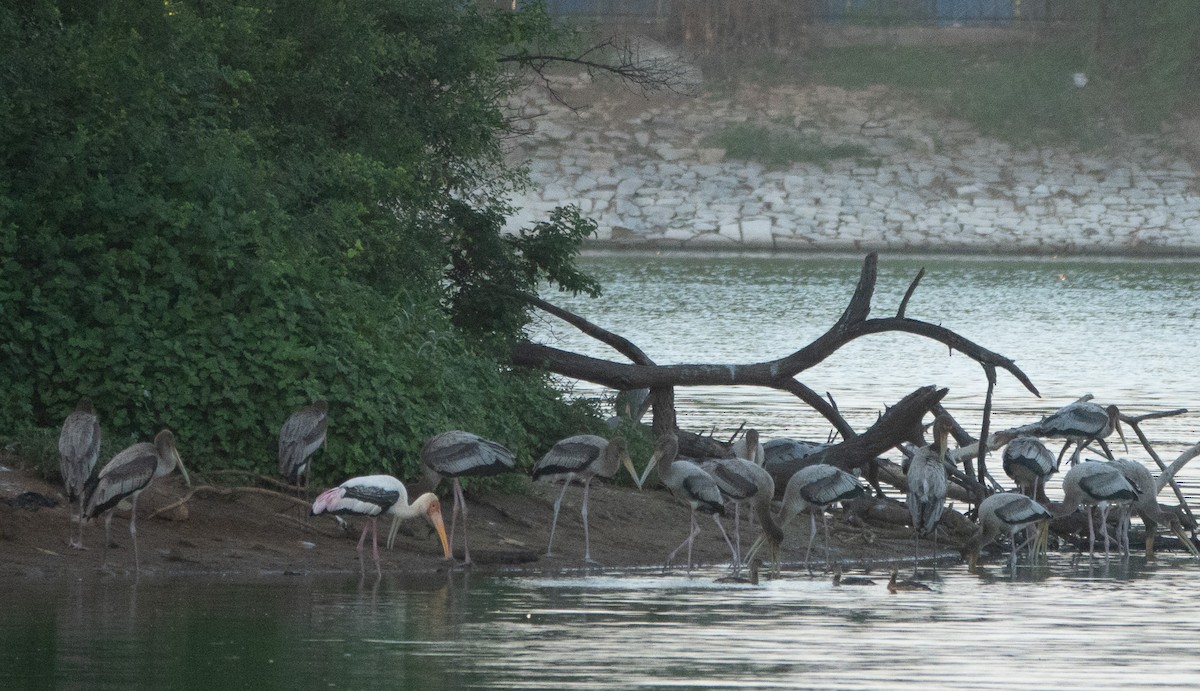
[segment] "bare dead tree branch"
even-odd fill
[[[877,272],[877,255],[873,253],[866,256],[853,296],[836,323],[817,339],[788,356],[772,361],[747,364],[703,364],[657,365],[635,344],[536,296],[527,296],[531,305],[558,317],[613,348],[634,362],[630,365],[592,357],[526,341],[517,343],[511,352],[511,362],[518,366],[537,368],[616,389],[650,388],[655,405],[654,434],[675,430],[674,386],[739,385],[760,386],[790,392],[833,424],[844,441],[823,451],[828,461],[851,469],[871,461],[886,449],[919,436],[922,416],[946,394],[931,386],[914,392],[915,401],[906,399],[887,411],[871,429],[859,436],[845,420],[830,397],[828,402],[796,378],[800,373],[830,357],[844,345],[857,338],[871,334],[898,331],[922,336],[942,343],[980,363],[989,379],[989,395],[995,384],[997,367],[1009,372],[1031,392],[1039,394],[1029,379],[1011,360],[986,349],[948,329],[902,316],[922,273],[910,285],[899,312],[901,316],[869,319]],[[983,480],[975,481],[968,461],[962,482],[968,493],[981,499],[984,492]]]
[[[918,272],[905,293],[895,316],[902,319],[905,317],[906,308],[910,300],[925,272],[924,266]]]

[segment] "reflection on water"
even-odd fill
[[[140,686],[474,688],[785,687],[852,688],[953,686],[979,688],[1191,687],[1200,675],[1200,658],[1191,653],[1200,623],[1180,599],[1194,595],[1195,563],[1177,558],[1072,565],[1069,556],[1053,554],[1047,567],[1033,575],[1023,567],[1012,581],[1002,565],[972,575],[959,565],[921,574],[934,592],[889,594],[884,585],[834,588],[826,578],[811,579],[793,572],[758,586],[714,584],[714,571],[690,578],[641,573],[555,578],[486,578],[457,573],[418,583],[386,578],[375,587],[340,578],[298,578],[232,583],[179,580],[32,582],[11,584],[0,604],[0,683],[6,688]]]
[[[1043,394],[1038,399],[1004,371],[998,374],[993,426],[1008,427],[1033,421],[1089,392],[1101,403],[1118,403],[1128,415],[1187,407],[1191,414],[1146,423],[1144,429],[1167,461],[1200,439],[1200,381],[1194,373],[1200,354],[1194,332],[1200,312],[1200,265],[1185,261],[1130,262],[1113,260],[901,258],[881,257],[872,316],[892,316],[920,267],[927,271],[907,308],[906,316],[943,325],[989,349],[1015,360]],[[835,323],[853,294],[863,257],[813,259],[790,256],[657,256],[618,254],[587,257],[582,266],[602,282],[605,294],[597,300],[554,293],[545,297],[633,341],[658,363],[749,363],[779,358],[807,344]],[[907,334],[884,334],[860,338],[799,378],[816,391],[831,393],[846,418],[859,429],[869,425],[881,410],[923,384],[936,384],[951,389],[944,403],[963,423],[979,424],[987,383],[980,366],[932,341]],[[831,426],[789,394],[753,387],[695,387],[676,390],[681,426],[729,435],[745,420],[765,435],[825,440]],[[622,362],[621,356],[561,322],[547,318],[535,324],[535,338],[544,343]],[[1179,479],[1189,497],[1200,497],[1200,472],[1190,467]],[[582,395],[605,395],[602,388],[580,382],[575,390]],[[1130,457],[1151,461],[1139,447],[1131,449]]]

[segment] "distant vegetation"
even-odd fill
[[[789,166],[794,163],[807,163],[824,164],[836,159],[867,157],[870,151],[864,146],[846,143],[829,145],[814,137],[802,134],[783,125],[764,125],[745,123],[737,123],[728,126],[706,139],[706,145],[724,149],[729,158],[756,161],[766,166],[780,168]]]
[[[1200,107],[1200,47],[1195,27],[1200,26],[1200,3],[1189,0],[1155,0],[1135,3],[1096,3],[1082,21],[1045,29],[1033,40],[999,44],[966,44],[954,46],[861,46],[791,51],[746,50],[708,55],[705,66],[712,88],[725,92],[746,81],[767,85],[819,82],[855,90],[875,85],[890,86],[917,99],[936,113],[970,122],[982,133],[1017,144],[1059,143],[1086,146],[1102,143],[1117,127],[1150,132],[1179,114],[1195,114]],[[1071,78],[1077,72],[1088,75],[1086,88],[1076,88]]]

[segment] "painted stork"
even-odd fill
[[[107,549],[110,539],[110,526],[114,508],[124,499],[130,499],[132,504],[129,528],[134,547],[135,561],[135,572],[140,571],[140,563],[137,544],[136,515],[137,500],[141,492],[148,487],[155,478],[165,476],[178,469],[189,487],[190,479],[179,455],[174,436],[170,429],[163,429],[156,436],[153,444],[144,442],[132,445],[116,455],[95,475],[90,478],[86,486],[84,496],[84,517],[91,519],[105,513],[105,541],[102,560],[106,564]]]
[[[1034,500],[1022,494],[1012,493],[996,493],[984,499],[978,507],[979,524],[975,531],[962,548],[962,552],[967,558],[971,569],[975,568],[981,548],[996,540],[1003,533],[1012,540],[1010,555],[1010,573],[1015,574],[1018,547],[1015,534],[1028,526],[1036,524],[1042,525],[1035,536],[1031,536],[1027,542],[1043,535],[1052,515],[1046,508]]]
[[[752,511],[752,515],[770,517],[770,504],[773,499],[775,485],[772,476],[762,467],[747,459],[739,458],[710,459],[700,463],[700,467],[714,479],[723,497],[734,505],[735,525],[734,572],[740,571],[741,562],[740,537],[740,510],[743,503]]]
[[[898,568],[892,568],[887,588],[890,593],[920,591],[932,591],[932,588],[925,584],[918,581],[908,580],[898,581]]]
[[[688,573],[692,567],[692,548],[694,539],[700,532],[696,517],[697,511],[711,515],[732,553],[734,548],[718,518],[724,514],[724,502],[716,481],[696,464],[678,458],[678,439],[674,433],[667,433],[656,439],[654,454],[638,482],[643,485],[652,468],[656,468],[660,482],[666,487],[676,499],[690,507],[690,531],[688,537],[668,555],[664,569],[668,569],[674,557],[685,545],[688,549]]]
[[[1133,511],[1137,511],[1145,524],[1145,553],[1147,560],[1153,556],[1157,525],[1161,524],[1169,527],[1181,541],[1186,549],[1195,556],[1200,556],[1200,552],[1184,531],[1178,516],[1161,508],[1157,500],[1157,482],[1149,469],[1139,462],[1124,458],[1117,458],[1111,462],[1139,492],[1135,501],[1128,505],[1124,520],[1124,530],[1128,532],[1130,515]]]
[[[1004,472],[1024,491],[1036,501],[1044,500],[1045,495],[1044,488],[1046,479],[1057,471],[1057,463],[1053,454],[1039,439],[1031,436],[1020,436],[1009,442],[1003,451],[1002,458]]]
[[[289,417],[280,430],[278,452],[279,472],[290,485],[307,486],[311,468],[311,458],[326,440],[328,406],[325,400],[317,400],[311,405],[298,410]]]
[[[1127,449],[1127,445],[1120,425],[1118,408],[1114,405],[1104,407],[1086,400],[1079,400],[1060,409],[1036,423],[1018,428],[1016,433],[1035,436],[1067,439],[1057,458],[1056,469],[1068,448],[1073,444],[1076,446],[1069,463],[1073,466],[1079,462],[1080,453],[1093,441],[1098,441],[1107,457],[1111,460],[1113,456],[1104,439],[1116,431]]]
[[[76,549],[84,549],[82,536],[83,512],[83,499],[86,484],[95,471],[101,440],[101,430],[98,418],[90,400],[85,397],[79,400],[75,409],[65,420],[59,436],[60,469],[69,502],[78,506],[78,519],[74,509],[69,507],[69,532],[73,533],[76,529],[73,523],[78,523],[78,536],[72,534],[69,539],[69,547]]]
[[[629,455],[626,442],[623,437],[615,437],[610,440],[594,435],[576,435],[557,442],[535,465],[532,471],[533,480],[549,477],[562,480],[563,486],[554,504],[554,514],[546,554],[547,558],[552,556],[552,545],[562,500],[573,479],[578,478],[583,480],[583,499],[581,511],[584,534],[585,550],[584,561],[595,564],[590,555],[590,543],[588,517],[588,498],[590,483],[594,477],[611,478],[624,466],[636,484],[640,481]]]
[[[935,558],[937,541],[936,529],[943,513],[949,484],[946,463],[947,444],[952,424],[950,420],[942,415],[934,420],[933,430],[934,442],[918,449],[903,463],[908,485],[906,501],[914,531],[914,564],[918,550],[920,537],[933,536]]]
[[[746,430],[743,436],[733,442],[730,448],[735,457],[750,461],[760,467],[765,466],[765,452],[763,444],[760,441],[759,432],[754,428]]]
[[[491,476],[515,470],[515,460],[512,452],[502,445],[465,431],[456,430],[438,434],[427,441],[420,454],[425,468],[425,478],[431,489],[437,485],[443,477],[452,478],[454,498],[449,543],[452,550],[457,517],[461,512],[463,525],[464,566],[469,566],[471,562],[467,529],[467,509],[460,482],[460,477],[476,477]]]
[[[784,493],[782,510],[774,521],[768,514],[762,522],[764,533],[751,547],[748,558],[752,558],[765,544],[769,544],[778,571],[780,545],[787,527],[800,514],[806,512],[810,515],[810,533],[804,561],[805,566],[812,575],[809,559],[816,534],[816,515],[821,515],[825,533],[825,546],[827,567],[831,566],[827,509],[836,503],[862,495],[865,491],[854,476],[833,466],[825,464],[817,464],[800,469],[789,480]]]
[[[1070,515],[1082,507],[1087,509],[1089,536],[1089,556],[1094,556],[1095,534],[1091,507],[1099,508],[1105,546],[1105,557],[1109,554],[1110,537],[1107,525],[1107,515],[1110,508],[1131,503],[1137,499],[1139,492],[1126,478],[1119,467],[1114,464],[1089,459],[1071,468],[1063,478],[1064,502],[1051,511],[1055,517]],[[1128,535],[1124,534],[1122,542],[1128,547]]]
[[[793,464],[818,452],[830,445],[826,443],[786,438],[774,438],[762,444],[764,453],[764,466],[769,470],[775,466]]]
[[[373,534],[373,555],[378,574],[382,575],[378,544],[378,516],[390,515],[394,518],[387,537],[386,547],[392,548],[401,521],[423,516],[437,532],[442,545],[445,559],[451,559],[451,554],[437,496],[431,492],[424,493],[409,504],[407,489],[401,481],[389,475],[374,475],[353,478],[320,494],[312,504],[311,515],[326,513],[337,515],[359,515],[368,517],[357,545],[361,569],[365,569],[365,561],[363,557],[364,541],[369,529]]]

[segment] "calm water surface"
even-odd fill
[[[1169,554],[1154,563],[1072,565],[1069,555],[1052,554],[1049,566],[1035,574],[1020,568],[1017,581],[995,565],[980,577],[957,565],[943,566],[932,593],[888,594],[884,587],[840,588],[791,573],[758,587],[714,585],[715,570],[690,579],[648,572],[595,574],[570,578],[484,577],[455,573],[417,582],[386,578],[378,586],[335,577],[224,581],[96,579],[7,583],[0,601],[0,688],[65,687],[548,688],[713,687],[920,688],[1038,688],[1195,687],[1199,684],[1200,564]],[[1200,410],[1195,326],[1200,308],[1200,265],[1138,262],[912,260],[883,258],[874,314],[892,313],[917,269],[929,270],[907,312],[911,317],[937,322],[1017,361],[1043,392],[1039,400],[1002,372],[997,391],[997,425],[1026,423],[1088,392],[1134,414],[1180,407]],[[549,295],[551,299],[636,342],[656,361],[749,363],[783,356],[818,336],[837,318],[852,293],[862,259],[617,257],[589,257],[585,267],[604,281],[605,295],[600,301]],[[854,425],[867,426],[883,406],[928,383],[951,387],[947,405],[964,422],[979,419],[986,383],[978,366],[936,344],[904,334],[862,338],[801,378],[814,389],[831,393]],[[769,436],[825,437],[829,425],[788,395],[756,389],[693,388],[678,391],[682,426],[726,434],[746,420]],[[1146,430],[1168,459],[1200,439],[1197,413],[1147,424]],[[538,327],[543,342],[620,359],[568,327],[548,321]],[[1193,499],[1197,496],[1196,467],[1181,478]],[[606,395],[600,388],[580,384],[581,395]]]
[[[5,688],[65,687],[344,688],[507,688],[598,689],[648,687],[715,688],[1078,688],[1156,687],[1193,688],[1200,677],[1200,657],[1194,654],[1200,619],[1188,598],[1197,595],[1197,565],[1169,556],[1148,567],[1140,561],[1072,567],[1067,556],[1052,555],[1049,567],[1034,575],[1024,568],[1014,582],[998,567],[976,576],[957,566],[943,567],[938,578],[924,573],[934,592],[889,594],[882,586],[833,588],[829,581],[792,575],[757,586],[713,584],[714,571],[688,578],[647,573],[550,578],[480,578],[457,573],[423,584],[385,579],[377,585],[339,578],[226,582],[173,580],[45,582],[21,584],[0,602],[0,683]]]

